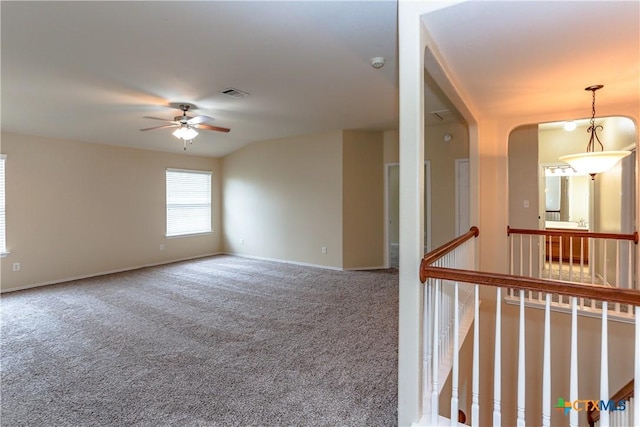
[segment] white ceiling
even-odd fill
[[[251,142],[338,129],[397,129],[398,121],[397,3],[393,1],[312,1],[54,2],[1,2],[2,130],[74,140],[180,152],[183,146],[165,129],[141,133],[139,129],[161,124],[142,116],[170,118],[180,113],[168,105],[185,101],[200,107],[195,113],[215,117],[214,125],[232,128],[229,134],[202,131],[187,153],[220,157]],[[497,2],[471,1],[433,12],[424,19],[460,90],[465,94],[472,110],[487,116],[535,113],[550,107],[569,110],[585,106],[585,117],[590,113],[589,97],[582,88],[600,82],[607,87],[598,93],[598,103],[639,102],[640,11],[638,2]],[[427,111],[452,108],[446,99],[427,97]],[[249,93],[247,98],[233,99],[219,93],[230,86]],[[370,58],[383,55],[388,61],[380,71],[371,67]]]
[[[636,1],[469,1],[436,11],[423,18],[461,91],[466,94],[470,108],[480,117],[521,116],[543,115],[551,109],[558,111],[569,111],[584,108],[584,117],[591,116],[591,94],[583,89],[596,83],[606,85],[597,94],[597,105],[640,105],[640,2]]]

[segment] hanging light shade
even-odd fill
[[[585,153],[567,155],[559,157],[560,161],[568,163],[575,171],[590,174],[593,180],[596,174],[606,172],[612,168],[623,158],[629,155],[631,151],[605,151],[604,147],[597,134],[598,130],[602,131],[603,125],[595,125],[595,92],[603,87],[603,85],[593,85],[584,89],[592,92],[592,115],[589,128],[587,130],[590,136]],[[596,141],[599,145],[601,151],[596,151]]]

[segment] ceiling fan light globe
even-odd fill
[[[181,126],[173,132],[173,135],[178,138],[184,140],[191,140],[195,138],[198,134],[198,132],[194,130],[195,129],[189,127]]]

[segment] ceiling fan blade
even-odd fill
[[[198,129],[200,129],[216,131],[228,133],[231,130],[227,128],[220,127],[204,124],[197,124],[192,127],[194,127]]]
[[[164,125],[152,127],[148,128],[140,129],[140,131],[146,131],[158,129],[167,128],[177,127],[180,125],[178,124],[172,124],[168,125]]]
[[[199,124],[208,121],[214,121],[215,119],[211,117],[202,115],[201,115],[190,118],[187,122],[188,124],[193,125]]]
[[[157,120],[167,122],[174,123],[178,123],[172,120],[169,120],[161,118],[149,116],[143,116],[143,118]]]

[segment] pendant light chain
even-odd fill
[[[604,147],[596,133],[597,130],[603,131],[603,126],[601,125],[595,126],[595,116],[596,112],[595,107],[595,91],[603,87],[601,85],[591,86],[584,90],[592,90],[592,116],[590,122],[590,126],[586,131],[591,134],[587,147],[586,152],[595,152],[595,141],[597,141],[600,146],[600,151],[604,151]]]
[[[603,125],[596,125],[595,120],[596,111],[595,108],[595,92],[605,86],[602,85],[593,85],[584,89],[587,91],[592,91],[592,116],[590,121],[590,125],[587,131],[591,135],[588,143],[586,153],[564,155],[559,157],[559,161],[567,163],[578,172],[589,174],[594,179],[597,174],[605,172],[612,168],[623,158],[631,154],[631,150],[605,151],[604,147],[597,134],[598,130],[603,130]],[[595,144],[596,140],[600,146],[600,150],[596,153],[595,149]]]

